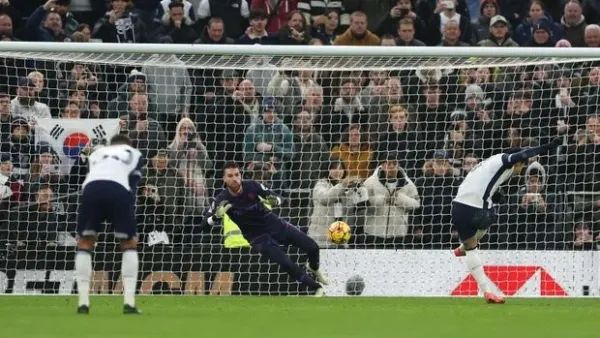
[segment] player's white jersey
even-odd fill
[[[89,157],[89,171],[82,185],[84,188],[87,183],[94,181],[113,181],[119,183],[128,190],[131,190],[129,184],[129,178],[131,174],[135,174],[142,175],[135,172],[141,170],[141,162],[142,154],[136,149],[127,145],[115,145],[101,148],[93,152]]]
[[[512,167],[506,167],[502,158],[503,154],[498,154],[490,157],[471,170],[459,187],[454,201],[477,208],[487,209],[491,208],[492,204],[491,198],[498,189],[500,185],[507,181],[513,174]]]

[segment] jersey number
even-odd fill
[[[127,158],[125,159],[120,158],[119,156],[113,155],[104,155],[102,158],[102,160],[104,160],[108,158],[111,158],[115,160],[120,161],[127,165],[129,165],[132,163],[133,159],[133,155],[131,151],[132,150],[127,149],[123,150],[127,153]]]

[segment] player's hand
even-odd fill
[[[120,119],[119,124],[120,131],[124,131],[127,130],[127,121],[125,120],[121,120]]]
[[[182,21],[180,20],[176,20],[175,22],[174,20],[174,25],[177,29],[181,29],[182,23]]]
[[[276,207],[279,206],[279,199],[275,196],[270,195],[269,197],[268,195],[265,201],[268,205],[272,207]]]
[[[138,120],[136,124],[136,131],[139,132],[144,132],[148,131],[148,121],[146,120]]]
[[[216,209],[216,211],[214,215],[216,218],[221,219],[225,216],[227,212],[232,206],[232,204],[231,204],[226,201],[222,201]]]

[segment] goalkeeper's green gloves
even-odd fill
[[[267,206],[270,208],[273,208],[279,206],[279,200],[276,196],[270,195],[265,198],[259,197],[262,202]]]
[[[217,207],[214,215],[216,218],[221,219],[224,217],[227,212],[232,206],[232,204],[227,202],[228,201],[222,201]]]

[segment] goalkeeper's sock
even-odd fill
[[[138,271],[138,254],[136,249],[124,249],[122,256],[122,267],[121,267],[123,283],[124,293],[124,304],[135,307],[135,296],[137,283]]]
[[[89,299],[90,283],[92,271],[92,263],[91,252],[83,249],[79,249],[76,254],[75,263],[76,276],[78,295],[78,306],[82,306],[84,305],[89,307],[90,302]]]
[[[485,274],[481,260],[478,254],[478,250],[476,248],[471,250],[466,250],[466,259],[467,265],[470,271],[476,280],[479,286],[479,288],[485,292],[491,292],[491,291],[486,274]]]

